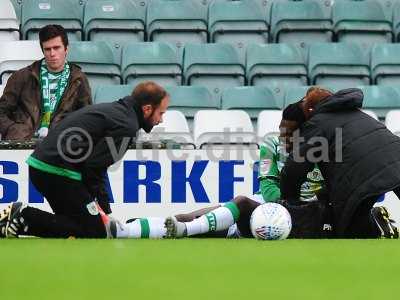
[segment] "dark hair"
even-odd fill
[[[136,103],[140,106],[148,105],[149,104],[155,107],[159,106],[161,102],[161,100],[167,96],[168,96],[168,94],[165,90],[164,88],[154,82],[150,81],[146,81],[141,83],[136,86],[132,93],[132,97],[135,99],[135,103]]]
[[[39,32],[39,37],[40,45],[43,51],[43,43],[49,40],[57,37],[60,36],[63,44],[65,48],[67,47],[69,43],[67,34],[64,29],[61,25],[54,24],[48,25],[47,25],[41,28]]]
[[[299,124],[301,124],[305,122],[305,116],[303,111],[301,107],[300,106],[301,101],[288,105],[283,111],[282,118],[284,120],[292,121],[296,121]]]

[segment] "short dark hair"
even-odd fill
[[[64,28],[60,25],[55,24],[51,24],[45,26],[40,29],[39,33],[39,37],[40,45],[43,51],[43,43],[49,40],[57,37],[60,36],[63,44],[65,48],[68,47],[69,42],[67,34]]]
[[[283,110],[282,117],[283,120],[292,121],[294,121],[298,123],[299,124],[301,124],[305,122],[305,116],[302,109],[300,105],[301,101],[298,102],[290,104]]]
[[[168,94],[164,88],[154,82],[150,81],[146,81],[141,83],[136,86],[132,93],[132,97],[134,98],[136,103],[141,106],[147,105],[149,104],[155,107],[159,106],[163,98],[164,98],[169,95]]]

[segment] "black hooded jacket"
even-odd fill
[[[283,199],[294,202],[299,199],[300,186],[304,181],[308,172],[314,167],[314,163],[317,163],[325,180],[328,194],[333,207],[334,224],[338,236],[344,233],[358,205],[367,198],[380,195],[400,186],[400,138],[391,133],[384,125],[361,111],[363,96],[362,91],[358,89],[347,89],[338,92],[317,105],[311,118],[300,127],[300,137],[304,138],[296,148],[296,143],[282,171],[281,178],[281,194]]]
[[[144,120],[143,113],[141,107],[135,104],[133,97],[129,96],[114,102],[88,106],[70,114],[55,127],[43,141],[38,144],[31,156],[37,160],[51,166],[79,173],[82,181],[106,213],[110,213],[109,198],[105,188],[104,177],[107,168],[122,158],[126,151],[129,143],[136,137],[137,131],[141,128],[148,132],[152,129]]]

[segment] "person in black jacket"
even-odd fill
[[[398,232],[388,219],[388,212],[383,208],[373,208],[379,196],[392,190],[400,197],[400,138],[393,134],[381,123],[361,111],[363,99],[362,91],[358,89],[345,89],[334,94],[328,93],[310,105],[311,96],[286,108],[295,118],[299,126],[299,130],[293,132],[288,148],[292,150],[281,173],[281,194],[283,199],[293,204],[298,203],[301,182],[303,183],[307,173],[317,164],[325,180],[327,195],[332,206],[333,224],[336,237],[353,238],[374,238],[380,236],[382,231],[386,237],[397,238]],[[384,219],[378,219],[376,215],[380,215]],[[375,209],[380,214],[373,213]]]
[[[138,85],[134,90],[132,95],[111,103],[100,104],[86,107],[69,115],[56,126],[43,141],[38,144],[35,150],[28,159],[30,180],[48,201],[54,213],[53,214],[16,202],[9,206],[0,216],[0,236],[16,236],[20,234],[42,237],[60,237],[101,238],[112,235],[110,227],[110,218],[106,215],[111,213],[108,195],[105,188],[104,176],[108,167],[123,157],[128,145],[142,127],[147,133],[151,131],[152,127],[160,123],[169,103],[169,96],[163,88],[152,82],[145,82]]]

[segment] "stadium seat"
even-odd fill
[[[396,42],[400,42],[400,2],[398,2],[394,4],[393,15],[393,23],[394,41]],[[395,1],[397,0],[393,0]]]
[[[399,99],[400,97],[400,85],[396,85],[398,86],[389,86],[394,89],[398,95]]]
[[[207,6],[200,1],[194,0],[154,0],[149,3],[147,11],[147,23],[148,41],[159,41],[168,42],[176,46],[178,50],[178,53],[182,54],[184,45],[187,43],[207,43],[208,39],[207,20]]]
[[[378,44],[373,47],[371,51],[371,75],[373,83],[377,85],[391,85],[393,86],[400,85],[400,58],[399,54],[400,48],[400,44]]]
[[[16,15],[19,25],[20,23],[22,11],[22,5],[24,0],[10,0],[10,1],[13,5]]]
[[[13,4],[8,0],[2,0],[0,3],[0,42],[9,41],[15,41],[20,39],[19,24]]]
[[[40,46],[39,41],[12,41],[0,43],[0,84],[4,85],[10,76],[13,72],[27,66],[32,63],[36,60],[43,58],[43,54]]]
[[[171,86],[169,87],[165,87],[170,96],[170,100],[169,109],[178,110],[182,112],[186,118],[191,129],[193,128],[193,121],[195,113],[199,110],[204,109],[220,109],[220,101],[215,100],[211,95],[207,88],[200,86]]]
[[[55,0],[31,0],[27,1],[24,1],[22,9],[21,31],[24,39],[34,40],[38,39],[38,31],[44,26],[48,24],[58,24],[63,26],[67,32],[69,40],[82,40],[82,32],[83,6],[84,2],[76,0],[65,0],[61,1]]]
[[[399,136],[400,136],[400,110],[392,110],[388,112],[386,116],[385,123],[386,127],[395,134]]]
[[[391,18],[393,15],[394,10],[396,10],[396,7],[395,7],[399,1],[397,0],[372,0],[381,4],[381,6],[384,12],[387,17]],[[362,1],[360,0],[355,0],[357,1]],[[361,0],[364,1],[366,0]]]
[[[304,86],[300,87],[295,87],[287,89],[285,93],[284,102],[283,108],[284,108],[290,104],[300,101],[306,94],[307,90],[312,86]]]
[[[298,44],[303,48],[308,44],[318,42],[331,42],[333,38],[332,23],[330,19],[330,11],[324,10],[323,7],[324,3],[317,1],[287,1],[283,2],[274,2],[272,9],[271,21],[273,40],[277,43],[291,43]]]
[[[149,3],[150,2],[153,0],[130,0],[136,4],[136,6],[139,6],[146,10]]]
[[[260,140],[264,140],[266,136],[271,135],[279,135],[279,127],[282,117],[282,111],[280,110],[263,110],[265,111],[261,111],[258,117],[257,126],[257,135]]]
[[[130,85],[100,85],[96,87],[94,95],[94,102],[95,104],[104,103],[109,103],[120,99],[126,96],[131,95],[134,88],[134,86]]]
[[[129,43],[124,46],[122,50],[122,62],[121,67],[124,83],[136,85],[138,83],[144,80],[152,80],[157,82],[164,86],[167,85],[181,85],[182,81],[182,74],[181,65],[175,48],[167,43],[159,42],[144,42],[142,43]]]
[[[400,109],[400,96],[397,91],[393,88],[388,86],[367,86],[363,87],[359,87],[363,92],[364,96],[363,105],[363,109],[372,110],[377,116],[380,120],[384,120],[387,113],[391,110],[396,109]]]
[[[380,120],[379,119],[377,115],[374,111],[366,109],[365,109],[360,110],[362,111],[368,115],[376,120]]]
[[[284,106],[282,107],[285,107],[291,104],[301,100],[306,94],[307,90],[313,86],[303,86],[301,87],[295,87],[287,89],[285,93]],[[328,86],[325,85],[320,87],[327,89],[333,93],[337,92],[340,88],[334,85],[330,85]]]
[[[194,141],[187,122],[182,112],[175,110],[168,109],[163,116],[163,122],[152,129],[151,133],[147,134],[143,131],[139,131],[138,141],[155,141],[172,140],[173,142],[181,144],[182,148],[194,149],[195,147]]]
[[[225,90],[222,95],[221,108],[227,110],[235,109],[244,110],[250,117],[252,121],[253,125],[256,125],[258,116],[260,111],[270,109],[276,109],[280,110],[282,108],[282,104],[276,99],[273,93],[269,88],[265,87],[234,87]]]
[[[186,85],[199,85],[207,87],[211,93],[214,99],[219,100],[224,89],[230,87],[245,85],[245,69],[239,58],[237,53],[233,46],[228,44],[186,44],[184,52],[184,69]]]
[[[138,6],[133,2],[129,0],[91,0],[86,3],[84,10],[84,25],[85,39],[93,41],[107,41],[112,43],[117,49],[127,42],[139,42],[144,41],[145,35],[145,11],[142,6]]]
[[[90,84],[92,88],[97,85],[114,84],[118,84],[122,83],[122,78],[121,78],[119,65],[115,58],[111,48],[106,42],[102,41],[93,42],[91,41],[78,41],[70,43],[67,60],[77,64],[82,68],[82,70],[87,76]]]
[[[67,60],[77,64],[82,68],[82,71],[87,75],[91,88],[95,87],[96,85],[107,84],[118,84],[122,83],[122,78],[120,73],[119,65],[111,48],[106,42],[102,41],[96,42],[87,41],[83,42],[71,42],[69,48]]]
[[[253,127],[250,118],[247,113],[241,110],[200,110],[195,114],[194,123],[194,136],[196,147],[200,149],[212,148],[216,149],[241,148],[256,148],[258,147]]]
[[[307,85],[308,81],[307,74],[307,68],[300,49],[296,45],[282,44],[259,44],[257,45],[250,45],[247,50],[246,58],[247,64],[247,77],[249,85],[262,86],[266,86],[273,90],[276,97],[283,99],[285,89],[290,87]]]
[[[370,85],[369,59],[366,54],[357,44],[337,43],[317,43],[310,46],[309,50],[308,61],[309,61],[308,70],[310,84],[326,86],[334,85],[339,88],[344,88],[357,86]]]
[[[210,40],[214,43],[227,43],[233,45],[236,49],[241,57],[245,58],[246,49],[247,45],[254,43],[269,43],[269,17],[268,22],[259,5],[254,1],[225,1],[223,2],[215,2],[210,5],[209,10],[209,17],[208,21],[210,34]]]
[[[332,17],[334,25],[334,31],[339,42],[345,42],[358,43],[364,47],[368,46],[375,43],[380,43],[391,42],[393,38],[391,18],[387,18],[380,3],[369,0],[367,1],[338,1],[334,3],[332,10]]]

